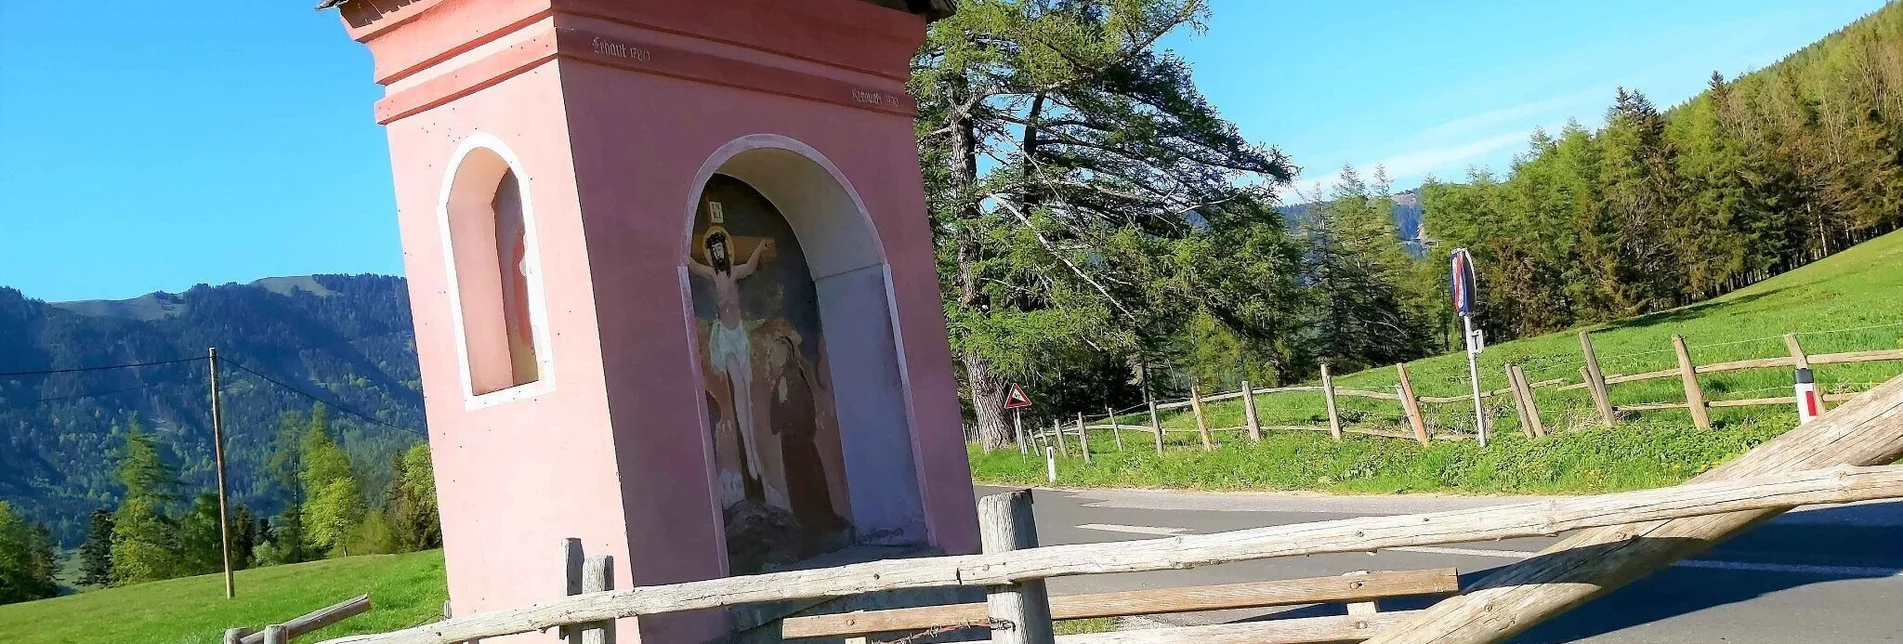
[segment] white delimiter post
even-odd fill
[[[1477,355],[1480,349],[1477,345],[1470,315],[1462,315],[1463,324],[1465,328],[1466,350],[1470,371],[1470,379],[1475,413],[1479,444],[1483,448],[1487,446],[1488,431],[1481,394],[1477,364]]]

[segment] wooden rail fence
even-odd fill
[[[1422,405],[1471,404],[1472,396],[1435,397],[1416,394],[1405,364],[1397,364],[1395,393],[1337,387],[1327,365],[1323,365],[1321,384],[1257,388],[1245,380],[1238,391],[1204,395],[1194,387],[1188,400],[1149,403],[1149,425],[1122,423],[1113,410],[1093,425],[1081,413],[1072,429],[1054,424],[1049,430],[1030,433],[1030,440],[1056,445],[1059,455],[1070,457],[1066,436],[1075,437],[1082,447],[1089,431],[1111,430],[1116,436],[1115,450],[1123,450],[1121,433],[1126,430],[1151,433],[1157,453],[1165,451],[1164,434],[1197,432],[1206,451],[1217,447],[1216,433],[1244,433],[1249,439],[1259,441],[1264,431],[1322,431],[1339,440],[1346,434],[1413,440],[1425,446],[1434,440],[1468,440],[1472,433],[1435,431]],[[1690,347],[1681,336],[1673,335],[1671,349],[1679,365],[1674,368],[1630,374],[1607,374],[1602,369],[1589,333],[1578,334],[1583,362],[1577,383],[1559,377],[1530,383],[1521,364],[1506,364],[1507,388],[1480,392],[1481,399],[1509,396],[1523,434],[1534,438],[1550,434],[1540,411],[1537,396],[1542,390],[1557,392],[1587,390],[1600,424],[1609,427],[1618,424],[1621,414],[1663,410],[1686,410],[1699,429],[1712,428],[1708,409],[1715,408],[1797,405],[1796,395],[1737,399],[1708,399],[1698,376],[1758,369],[1791,368],[1903,360],[1903,349],[1868,350],[1812,355],[1805,354],[1795,333],[1784,336],[1789,355],[1696,365]],[[1327,425],[1279,425],[1263,423],[1260,400],[1272,394],[1295,393],[1323,393]],[[1404,425],[1394,429],[1346,426],[1336,399],[1343,397],[1398,402]],[[1611,385],[1675,378],[1681,381],[1685,400],[1613,404]],[[1244,425],[1232,427],[1210,427],[1206,403],[1242,399]],[[1196,425],[1191,429],[1163,427],[1157,412],[1189,408]],[[1835,403],[1853,399],[1857,393],[1820,394],[1820,402]],[[1085,448],[1082,455],[1088,461],[1090,452]]]
[[[288,644],[294,639],[368,611],[373,607],[369,595],[361,595],[312,612],[281,624],[268,625],[258,631],[245,627],[228,628],[224,633],[221,642],[225,644]]]
[[[984,554],[870,562],[830,568],[788,571],[628,589],[587,592],[514,609],[458,617],[395,632],[334,639],[329,644],[411,643],[447,644],[566,626],[606,623],[612,619],[788,600],[830,598],[897,589],[957,586],[988,587],[987,624],[992,625],[992,641],[1051,644],[1052,607],[1040,581],[1061,576],[1175,570],[1238,561],[1547,535],[1580,529],[1730,513],[1903,497],[1903,466],[1817,469],[1649,490],[1423,514],[1356,518],[1126,542],[1017,547],[1036,543],[1028,498],[982,501],[981,525],[987,548]],[[1159,631],[1134,639],[1119,633],[1080,637],[1065,642],[1169,642],[1262,641],[1253,623]],[[1350,614],[1356,630],[1343,639],[1364,639],[1411,617]]]

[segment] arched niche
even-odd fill
[[[465,139],[453,155],[443,179],[437,212],[464,396],[469,408],[487,407],[544,393],[553,389],[553,360],[540,264],[539,239],[529,185],[530,177],[512,151],[498,137],[478,132]]]
[[[741,138],[720,149],[701,167],[685,210],[683,273],[692,272],[689,259],[706,240],[696,233],[697,221],[704,233],[708,208],[702,193],[711,181],[737,180],[768,201],[796,237],[811,277],[825,346],[825,374],[840,439],[854,543],[869,545],[904,545],[928,543],[906,377],[884,248],[862,203],[837,168],[811,148],[785,137],[763,135]],[[718,463],[708,480],[721,487]],[[696,361],[705,382],[709,360]],[[742,254],[731,259],[738,264],[748,259]],[[712,427],[717,419],[709,418],[702,425]]]

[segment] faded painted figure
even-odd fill
[[[729,568],[734,575],[763,571],[852,544],[840,438],[827,371],[815,289],[798,239],[771,203],[744,182],[717,174],[706,186],[696,222],[694,240],[687,263],[690,272],[715,459],[716,477],[724,512]]]

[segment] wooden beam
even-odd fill
[[[1903,349],[1892,349],[1890,350],[1880,350],[1814,355],[1809,357],[1811,364],[1842,364],[1881,361],[1903,360]]]
[[[1199,626],[1146,629],[1062,636],[1056,638],[1056,644],[1317,644],[1331,642],[1361,641],[1416,614],[1421,611],[1399,611],[1383,614],[1363,616],[1347,615],[1273,620]]]
[[[1585,363],[1582,373],[1582,380],[1588,389],[1605,426],[1612,427],[1616,424],[1616,413],[1613,408],[1607,387],[1608,382],[1598,362],[1589,333],[1582,332],[1578,334]]]
[[[1342,428],[1336,400],[1336,391],[1334,387],[1328,364],[1322,363],[1321,368],[1322,384],[1330,432],[1334,440],[1339,442],[1342,438]]]
[[[1395,367],[1397,371],[1404,412],[1417,441],[1424,446],[1430,443],[1418,400],[1415,396],[1407,372],[1405,364],[1396,363]]]
[[[316,610],[282,624],[267,627],[265,631],[245,636],[239,641],[243,644],[266,644],[270,642],[268,634],[271,628],[281,628],[284,633],[285,641],[305,635],[353,616],[369,611],[372,607],[372,603],[368,595],[360,595],[333,605]]]
[[[1460,591],[1456,570],[1451,568],[1425,570],[1378,572],[1352,578],[1338,576],[1052,597],[1050,603],[1052,619],[1064,620],[1339,602],[1369,601],[1380,598],[1451,594]],[[782,622],[783,638],[832,637],[927,629],[982,621],[987,614],[985,603],[965,604],[845,613],[788,618]]]
[[[1702,391],[1696,376],[1697,371],[1689,355],[1687,347],[1681,335],[1674,334],[1672,338],[1686,397],[1686,406],[1690,413],[1696,426],[1703,431],[1712,429],[1708,411]]]
[[[542,630],[558,625],[794,599],[836,597],[898,589],[955,586],[999,586],[1061,576],[1178,570],[1231,562],[1437,544],[1552,535],[1587,528],[1699,516],[1903,497],[1903,466],[1814,470],[1649,490],[1410,515],[1364,517],[1135,541],[1059,545],[1008,552],[870,562],[827,568],[777,572],[635,588],[556,599],[514,609],[471,615],[388,633],[335,639],[330,644],[408,643],[443,644]],[[1887,452],[1889,461],[1903,455],[1903,440],[1895,440],[1898,449]],[[1903,380],[1889,391],[1898,402],[1903,399]],[[1833,422],[1812,422],[1792,432],[1818,426],[1831,427]],[[1856,402],[1831,413],[1862,409]]]
[[[1370,644],[1466,644],[1502,642],[1558,614],[1705,549],[1789,509],[1780,507],[1653,522],[1635,522],[1583,531],[1544,550],[1540,556],[1506,566],[1469,587],[1466,594],[1444,600],[1406,624],[1378,635]],[[1751,451],[1694,479],[1700,484],[1822,467],[1892,463],[1903,457],[1903,377],[1895,378],[1811,422],[1797,427]]]

